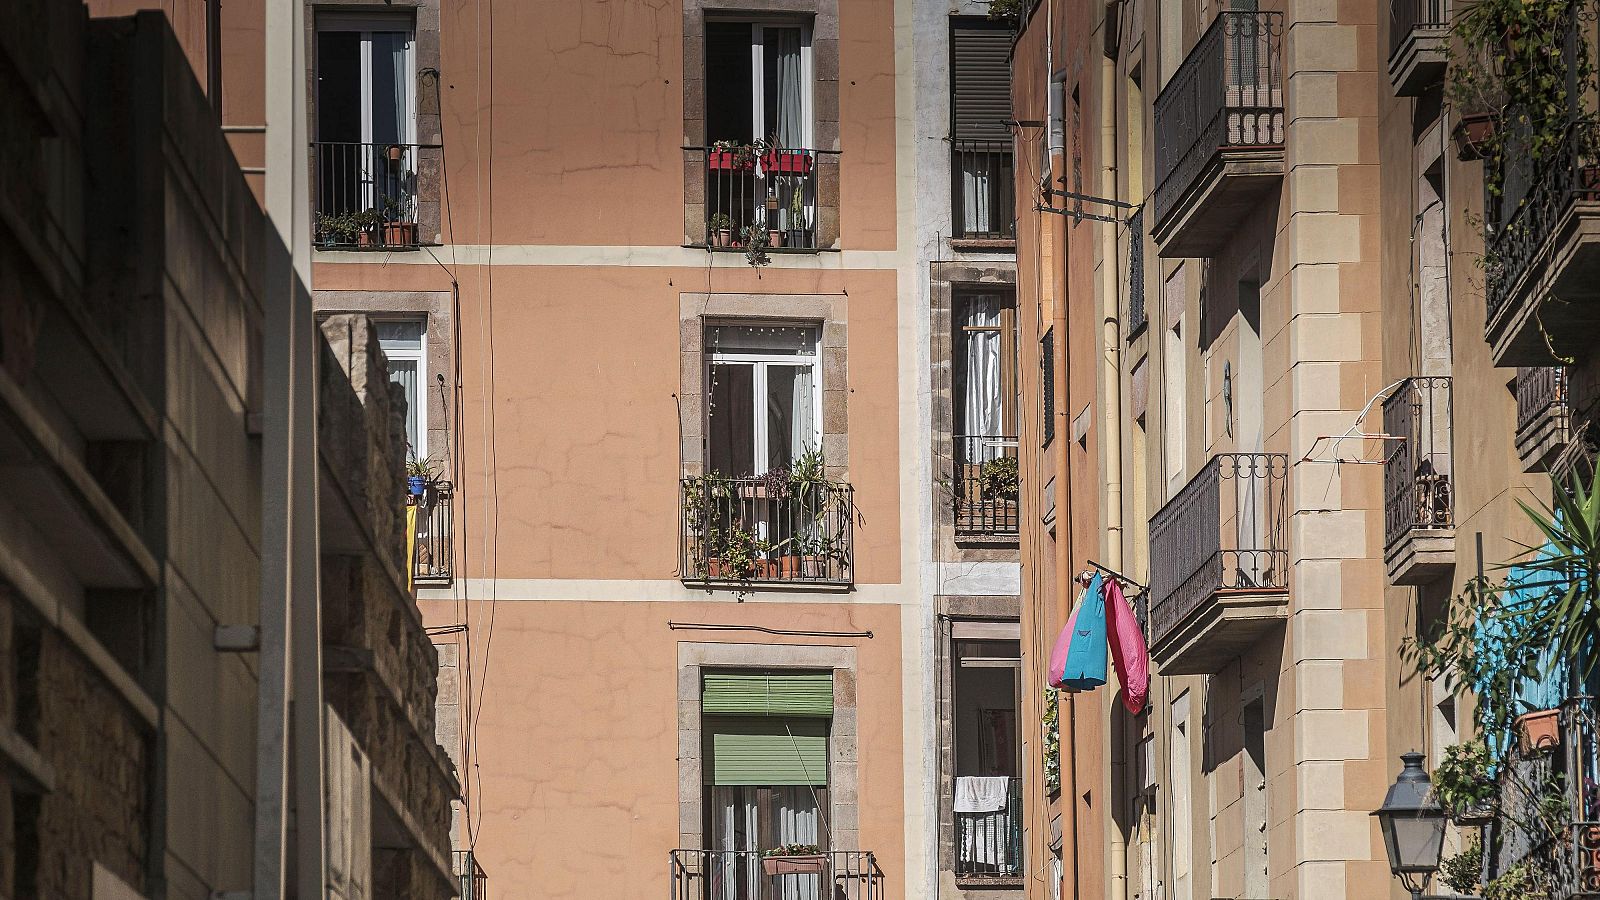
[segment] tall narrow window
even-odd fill
[[[1017,725],[1018,680],[1020,676],[1020,625],[1015,622],[955,622],[952,629],[953,659],[951,711],[955,743],[955,770],[953,806],[956,829],[956,876],[1016,876],[1022,873],[1021,767]]]
[[[425,348],[424,344],[425,326],[421,321],[380,321],[374,322],[387,362],[391,380],[401,385],[405,393],[406,407],[406,434],[411,456],[421,459],[428,457],[426,422],[427,390]]]
[[[1014,236],[1010,82],[1011,29],[1003,23],[982,19],[960,17],[951,19],[951,121],[954,235],[963,238],[1009,238]]]
[[[955,419],[953,436],[955,469],[952,486],[955,492],[957,532],[999,533],[1017,531],[1015,479],[997,477],[1003,472],[1015,472],[1016,446],[1016,331],[1014,302],[1010,294],[987,292],[957,293],[956,298],[957,331],[954,336],[953,368]]]
[[[708,400],[707,404],[708,470],[728,476],[752,476],[787,467],[810,451],[820,450],[821,392],[816,326],[730,325],[709,326],[706,336]]]
[[[1265,713],[1263,701],[1258,698],[1245,705],[1243,713],[1244,749],[1242,786],[1244,815],[1243,854],[1245,897],[1263,897],[1268,895],[1268,823],[1267,770],[1265,758]]]
[[[1181,484],[1185,469],[1187,396],[1185,354],[1182,330],[1182,315],[1187,302],[1185,268],[1181,265],[1167,280],[1163,287],[1163,304],[1165,316],[1163,346],[1163,417],[1162,428],[1165,434],[1165,477],[1168,484],[1168,497],[1175,495]]]
[[[415,143],[415,75],[413,26],[409,17],[322,12],[316,18],[314,135],[318,181],[318,213],[330,217],[374,210],[393,221],[414,221],[413,201],[416,163],[410,147]]]
[[[707,875],[707,900],[797,900],[820,895],[818,874],[785,875],[775,880],[763,877],[760,852],[795,843],[828,848],[828,745],[832,706],[832,673],[774,672],[707,673],[703,676],[702,699],[703,768],[707,833],[711,852]]]
[[[1171,804],[1173,844],[1172,850],[1173,900],[1193,900],[1192,853],[1192,810],[1190,711],[1189,694],[1185,693],[1171,703],[1172,727],[1170,761],[1172,791]]]

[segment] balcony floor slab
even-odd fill
[[[1486,324],[1486,337],[1492,348],[1494,363],[1498,367],[1521,366],[1543,366],[1559,364],[1559,358],[1588,353],[1590,336],[1600,329],[1600,201],[1575,202],[1562,218],[1519,283],[1512,285],[1505,307]]]
[[[1215,257],[1238,233],[1239,223],[1266,197],[1279,188],[1284,176],[1284,150],[1280,146],[1220,150],[1173,209],[1165,214],[1152,232],[1160,258]]]
[[[1413,528],[1390,544],[1385,553],[1385,560],[1389,578],[1395,585],[1417,585],[1429,583],[1450,573],[1455,566],[1455,528]]]
[[[1446,69],[1449,34],[1448,25],[1416,25],[1390,57],[1388,67],[1390,82],[1397,97],[1419,97],[1442,80]]]
[[[1214,592],[1191,613],[1150,648],[1153,661],[1162,675],[1190,675],[1213,674],[1256,642],[1282,625],[1288,614],[1288,591],[1284,589],[1258,590],[1225,589]]]

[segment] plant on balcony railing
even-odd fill
[[[707,583],[722,582],[746,586],[756,582],[805,582],[848,585],[852,578],[853,502],[849,485],[827,480],[822,454],[811,450],[788,467],[776,468],[761,476],[733,478],[714,473],[683,478],[683,577]]]
[[[1041,721],[1043,735],[1042,754],[1043,778],[1047,792],[1057,792],[1060,788],[1060,743],[1058,726],[1059,712],[1059,691],[1046,685],[1043,689],[1044,710]]]

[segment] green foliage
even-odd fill
[[[419,458],[415,456],[410,456],[406,464],[406,473],[408,477],[421,477],[431,482],[436,480],[441,472],[431,457]]]
[[[1550,880],[1547,874],[1529,859],[1518,863],[1483,886],[1483,900],[1540,900],[1549,896],[1550,888]]]
[[[356,236],[361,228],[352,214],[348,212],[334,215],[319,212],[316,218],[317,232],[321,240],[339,244],[350,244],[355,242]]]
[[[751,267],[761,267],[770,264],[771,260],[766,251],[768,246],[768,235],[766,229],[757,225],[745,226],[742,235],[742,243],[745,250],[745,257]]]
[[[731,229],[732,225],[732,220],[727,214],[721,213],[716,213],[711,216],[708,221],[708,229],[712,232]]]
[[[1439,872],[1442,883],[1456,893],[1469,895],[1475,892],[1481,876],[1483,859],[1480,839],[1475,834],[1459,853],[1442,860]]]
[[[1024,10],[1024,0],[990,0],[989,19],[1000,19],[1019,20]]]
[[[1473,740],[1446,748],[1431,777],[1434,796],[1450,815],[1458,817],[1488,807],[1497,798],[1497,789],[1493,776],[1491,756],[1485,741]]]
[[[764,856],[792,856],[815,855],[822,853],[821,848],[815,844],[792,844],[778,846],[764,851]]]
[[[1013,456],[1004,456],[985,461],[980,468],[979,480],[982,496],[986,499],[994,499],[1017,500],[1019,484],[1018,459]]]
[[[1059,693],[1056,689],[1046,686],[1044,690],[1044,711],[1041,723],[1043,734],[1043,762],[1044,778],[1047,791],[1054,792],[1060,789],[1060,745],[1058,725],[1059,703]]]

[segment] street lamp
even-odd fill
[[[1444,810],[1431,796],[1431,780],[1422,767],[1423,755],[1415,751],[1401,754],[1403,769],[1388,791],[1383,806],[1371,814],[1379,818],[1392,873],[1415,898],[1420,898],[1434,872],[1439,868],[1446,821]]]

